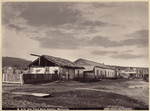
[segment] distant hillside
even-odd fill
[[[12,57],[2,57],[2,67],[10,67],[8,66],[15,67],[21,69],[27,68],[28,66],[32,61],[29,61],[24,59]]]

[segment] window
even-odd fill
[[[97,76],[99,74],[99,70],[97,70]]]
[[[105,72],[105,78],[106,76],[106,70]]]
[[[40,69],[36,70],[36,73],[39,73],[40,71]]]
[[[102,72],[101,70],[101,74],[102,76]]]
[[[78,73],[76,74],[79,74],[81,72],[78,70],[77,69]]]
[[[54,70],[54,74],[58,74],[58,70]]]
[[[45,67],[45,73],[47,73],[48,75],[49,71],[49,67]]]

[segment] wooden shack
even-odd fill
[[[80,58],[73,63],[76,63],[78,65],[79,65],[85,68],[83,71],[84,72],[83,77],[84,78],[94,79],[95,78],[101,79],[106,78],[115,78],[119,75],[117,75],[117,70],[115,68],[111,67],[108,66],[103,63],[100,63],[89,60],[84,59]]]
[[[83,69],[85,69],[83,67],[79,66],[74,63],[70,61],[59,57],[55,57],[47,55],[43,55],[41,56],[40,56],[34,61],[30,64],[29,65],[29,70],[30,74],[29,72],[28,77],[29,75],[33,75],[35,77],[30,77],[35,79],[33,80],[36,81],[40,81],[40,78],[36,79],[37,78],[36,76],[41,75],[41,76],[43,75],[45,79],[41,79],[44,80],[51,80],[53,76],[58,77],[58,79],[63,79],[70,80],[74,79],[81,73],[83,73]],[[32,81],[31,79],[30,82]]]

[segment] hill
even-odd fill
[[[2,67],[15,67],[20,69],[24,69],[28,67],[28,66],[32,61],[27,60],[19,58],[11,57],[2,57]]]

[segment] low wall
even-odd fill
[[[59,78],[57,74],[23,74],[22,79],[23,79],[23,83],[26,84],[38,83],[43,82],[48,82],[58,80]]]

